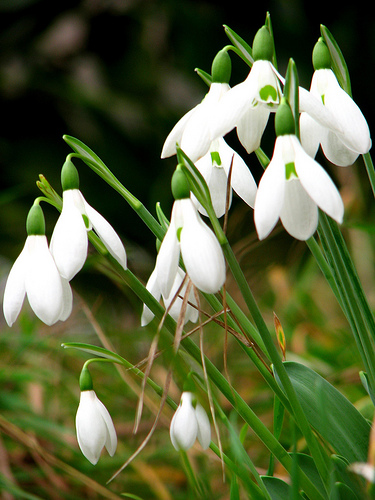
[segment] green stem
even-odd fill
[[[370,152],[366,153],[367,154],[362,155],[366,169],[374,197],[375,195],[375,171],[372,159]]]

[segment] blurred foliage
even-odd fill
[[[69,150],[61,138],[63,134],[74,135],[91,147],[130,190],[154,213],[155,202],[160,201],[167,215],[171,204],[169,181],[176,159],[160,160],[160,152],[164,139],[177,120],[203,97],[206,87],[193,70],[197,67],[209,72],[213,57],[228,41],[221,26],[226,23],[250,43],[256,31],[264,21],[267,9],[271,14],[280,69],[282,74],[290,57],[295,58],[302,86],[308,87],[312,73],[311,50],[319,34],[319,23],[327,25],[341,46],[351,73],[353,94],[372,128],[374,107],[369,79],[374,63],[374,18],[364,14],[361,2],[340,5],[340,10],[327,9],[327,2],[276,1],[252,3],[250,9],[241,2],[178,0],[91,0],[55,2],[48,0],[0,0],[0,77],[1,108],[0,160],[1,164],[0,225],[1,285],[2,289],[10,266],[24,243],[26,214],[38,191],[34,183],[42,172],[59,193],[60,189],[60,169]],[[114,419],[120,445],[113,460],[105,454],[94,469],[81,454],[75,440],[74,418],[79,396],[77,379],[85,357],[60,350],[61,341],[80,341],[112,347],[136,364],[147,355],[153,328],[139,328],[140,303],[131,292],[101,273],[95,256],[91,256],[82,274],[74,279],[75,307],[69,322],[45,328],[25,307],[16,325],[10,330],[1,317],[0,354],[0,486],[4,499],[21,498],[71,499],[76,498],[119,498],[124,491],[145,499],[192,498],[182,468],[169,442],[168,428],[171,414],[167,410],[155,435],[140,456],[108,486],[106,482],[138,446],[151,427],[158,401],[150,395],[138,435],[131,434],[140,383],[110,366],[99,366],[93,373],[95,388]],[[228,235],[270,326],[274,310],[281,320],[287,339],[287,359],[303,359],[337,386],[368,418],[372,418],[365,393],[359,382],[360,363],[354,354],[354,341],[338,307],[305,248],[277,229],[266,242],[259,243],[254,232],[251,211],[235,201],[230,216]],[[374,210],[362,163],[360,159],[353,168],[334,170],[347,208],[346,234],[372,307],[374,303]],[[112,223],[127,245],[130,269],[146,281],[154,263],[155,242],[132,212],[85,165],[78,165],[84,197]],[[267,424],[272,425],[272,396],[257,372],[241,354],[235,341],[228,340],[228,370],[233,384]],[[228,485],[223,485],[220,465],[216,456],[193,448],[190,458],[213,498],[228,498]],[[224,332],[213,327],[205,335],[206,354],[223,370]],[[265,470],[268,465],[268,454],[249,431],[245,443],[251,458]],[[247,71],[242,62],[233,57],[233,83],[245,78]],[[153,376],[161,382],[165,375],[162,359],[154,367]],[[261,174],[254,155],[245,158],[257,178]],[[50,231],[58,214],[45,210]],[[281,438],[285,447],[290,445],[287,426]],[[179,388],[175,385],[170,392],[178,400]],[[228,288],[236,299],[236,289],[229,280]],[[243,155],[233,133],[229,138]],[[222,407],[230,412],[225,400]]]

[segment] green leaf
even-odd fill
[[[252,54],[252,49],[249,44],[248,44],[236,33],[232,29],[225,25],[224,24],[224,29],[227,36],[234,46],[238,49],[240,57],[248,64],[249,64],[251,67],[254,61]]]
[[[331,462],[333,466],[332,475],[332,483],[343,483],[350,488],[351,492],[355,493],[359,500],[364,497],[365,487],[365,480],[360,476],[355,474],[348,469],[349,464],[347,460],[340,456],[336,455],[331,455]]]
[[[299,138],[299,79],[296,65],[293,59],[290,59],[288,64],[285,81],[284,89],[283,93],[289,104],[293,114],[295,127],[295,135]]]
[[[333,449],[351,463],[357,461],[365,462],[367,458],[370,426],[367,421],[350,402],[350,401],[322,377],[310,368],[295,362],[285,362],[284,365],[304,412],[310,424]]]
[[[261,476],[264,484],[272,500],[286,500],[290,498],[291,492],[291,488],[289,484],[278,478],[271,476]],[[303,497],[299,494],[297,498],[302,499]]]
[[[351,86],[349,73],[347,65],[343,55],[336,41],[328,29],[328,28],[321,24],[321,34],[329,50],[331,56],[332,64],[332,68],[339,82],[341,87],[351,96]]]
[[[301,453],[290,453],[291,456],[296,458],[298,465],[300,468],[317,488],[324,497],[326,493],[324,485],[320,477],[319,473],[317,469],[314,461],[312,457],[308,455]]]
[[[68,343],[63,343],[61,347],[68,348],[72,348],[91,354],[95,355],[126,366],[127,367],[133,366],[119,355],[113,352],[101,347],[89,344],[74,342],[70,342]]]
[[[330,497],[330,500],[361,500],[362,497],[360,498],[346,485],[342,483],[338,482],[333,485],[333,486]]]

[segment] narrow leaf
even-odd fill
[[[370,425],[366,420],[351,403],[348,399],[322,377],[311,369],[301,364],[294,362],[285,362],[284,365],[302,407],[310,424],[335,451],[347,459],[351,463],[357,461],[366,461],[370,430]]]
[[[225,25],[224,24],[224,29],[226,34],[235,47],[239,50],[241,56],[248,65],[252,66],[254,60],[252,54],[252,48],[236,33],[232,29]]]
[[[321,33],[328,48],[331,56],[332,68],[339,82],[341,87],[351,96],[351,86],[349,73],[347,65],[343,55],[336,41],[328,29],[328,28],[321,24]]]

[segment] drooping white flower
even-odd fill
[[[240,155],[231,148],[222,137],[212,141],[209,151],[200,159],[195,164],[196,168],[200,171],[206,182],[210,191],[211,198],[215,213],[218,218],[224,215],[226,205],[228,175],[232,166],[230,189],[230,202],[232,197],[232,188],[250,207],[254,206],[255,197],[257,186],[255,181],[248,167]],[[205,209],[192,197],[198,209],[203,215],[207,215]]]
[[[314,49],[313,60],[315,69],[310,86],[310,93],[318,99],[331,114],[333,118],[333,125],[320,118],[321,112],[317,112],[315,116],[307,111],[301,113],[300,126],[301,143],[310,156],[315,157],[320,144],[325,157],[333,163],[340,166],[347,166],[353,164],[359,154],[366,154],[371,147],[371,141],[369,129],[367,122],[358,106],[349,95],[343,90],[331,68],[329,51],[323,39],[319,39]],[[314,106],[314,111],[318,108]]]
[[[192,392],[187,391],[182,393],[180,404],[172,419],[170,427],[170,436],[172,444],[177,451],[182,450],[187,451],[190,447],[191,449],[197,438],[203,449],[208,449],[211,439],[211,432],[210,423],[204,408],[197,402],[195,397]]]
[[[210,125],[214,111],[222,97],[229,89],[229,83],[231,72],[231,61],[227,50],[224,48],[218,52],[213,61],[211,79],[209,90],[201,102],[188,112],[178,121],[169,134],[166,139],[162,149],[161,157],[165,158],[176,154],[176,144],[180,147],[190,159],[193,163],[206,154],[212,141]]]
[[[151,293],[156,300],[158,300],[162,297],[165,308],[169,311],[169,315],[177,321],[180,315],[182,303],[182,298],[185,294],[186,290],[186,282],[182,287],[177,298],[172,302],[182,283],[185,277],[185,273],[178,267],[174,282],[169,296],[165,297],[161,292],[157,277],[157,272],[156,267],[152,272],[146,285],[146,289]],[[198,319],[198,309],[188,303],[186,310],[184,320],[185,325],[189,321],[195,323]],[[146,326],[154,317],[154,315],[150,309],[144,304],[141,320],[141,325]],[[188,301],[193,305],[197,305],[194,294],[191,288]]]
[[[344,211],[342,199],[335,185],[325,170],[312,158],[305,152],[296,136],[292,133],[286,133],[277,135],[272,158],[259,183],[254,209],[254,219],[257,232],[260,239],[267,237],[276,224],[279,218],[287,231],[294,237],[301,240],[306,240],[315,232],[318,222],[318,207],[338,222],[342,222]],[[282,104],[289,107],[288,103]]]
[[[88,231],[94,229],[110,254],[126,269],[127,262],[125,249],[119,237],[113,228],[104,217],[88,204],[78,187],[78,181],[63,184],[63,203],[62,210],[53,232],[50,245],[51,251],[61,275],[70,281],[80,270],[87,259],[88,244]],[[71,171],[77,171],[71,161],[67,161],[63,166],[62,175],[62,181],[64,178],[64,174]],[[75,178],[78,179],[78,173]]]
[[[225,262],[221,247],[214,233],[202,220],[194,204],[190,198],[182,199],[176,199],[173,205],[170,223],[159,250],[155,267],[161,292],[164,296],[169,297],[176,277],[179,259],[181,253],[187,274],[198,289],[207,293],[217,293],[224,283],[226,275]]]
[[[268,122],[270,113],[275,111],[282,95],[278,74],[271,61],[273,54],[273,42],[267,26],[263,26],[254,37],[253,48],[254,63],[246,79],[242,82],[234,86],[223,96],[215,110],[211,123],[211,133],[212,139],[224,136],[233,129],[237,129],[238,138],[249,154],[259,147],[264,130]]]
[[[47,325],[51,325],[60,320],[65,321],[72,311],[72,292],[68,281],[61,277],[48,247],[47,239],[44,233],[44,217],[40,205],[34,205],[29,212],[27,225],[28,235],[23,249],[11,268],[4,291],[3,308],[5,319],[10,327],[15,322],[21,310],[26,295],[30,305],[37,317]],[[34,230],[37,226],[41,229]]]
[[[78,444],[84,456],[94,465],[98,462],[103,447],[105,446],[110,456],[114,455],[117,445],[117,437],[113,422],[107,409],[98,398],[94,390],[81,390],[79,407],[76,416],[76,429]]]
[[[173,128],[166,139],[162,149],[161,158],[166,158],[176,154],[176,145],[177,143],[190,159],[194,162],[206,154],[212,141],[210,124],[214,111],[222,97],[230,88],[227,83],[218,83],[214,82],[210,86],[209,90],[203,100],[180,119]]]

